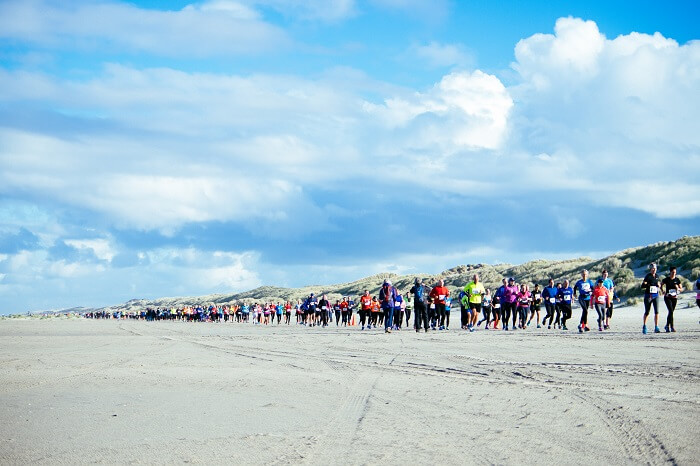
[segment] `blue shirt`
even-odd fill
[[[549,287],[551,286],[546,286],[542,291],[542,296],[545,301],[551,304],[555,304],[550,301],[550,298],[556,298],[558,291],[558,290],[555,286]]]
[[[591,279],[586,280],[581,279],[577,281],[574,288],[579,293],[580,297],[587,301],[590,300],[590,296],[595,285]]]
[[[573,290],[571,287],[563,288],[563,287],[559,290],[558,291],[557,295],[561,300],[563,302],[568,304],[572,304],[571,303],[573,299]]]

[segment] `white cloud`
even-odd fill
[[[443,44],[436,42],[431,42],[428,44],[415,47],[414,52],[416,56],[425,61],[431,66],[437,67],[441,67],[457,65],[464,66],[471,64],[473,60],[467,51],[462,46],[454,44]]]
[[[113,250],[109,240],[100,238],[95,239],[70,239],[63,241],[68,245],[80,250],[91,250],[97,258],[104,261],[110,262],[115,255],[115,251]]]
[[[499,79],[478,70],[472,73],[466,72],[455,72],[447,75],[427,93],[416,93],[411,96],[387,99],[384,105],[365,104],[366,112],[383,120],[388,128],[408,128],[410,132],[405,143],[398,146],[398,150],[413,149],[425,149],[429,147],[439,147],[444,154],[466,149],[494,149],[499,148],[506,134],[509,113],[513,104],[508,92]]]
[[[289,41],[282,30],[263,21],[254,10],[240,2],[226,1],[217,1],[192,4],[179,11],[164,11],[139,8],[130,4],[112,1],[96,2],[91,1],[59,3],[42,0],[29,0],[20,2],[5,2],[0,5],[0,37],[53,47],[71,46],[86,49],[96,47],[124,51],[145,52],[178,57],[204,57],[235,54],[247,54],[262,50],[273,50]]]

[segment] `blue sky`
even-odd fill
[[[700,160],[700,49],[695,21],[700,7],[692,2],[554,2],[473,2],[406,0],[337,0],[141,1],[0,1],[0,313],[115,304],[129,299],[235,292],[266,284],[285,286],[338,283],[380,272],[433,273],[463,263],[517,263],[531,259],[599,256],[624,248],[700,233],[700,184],[695,174]]]

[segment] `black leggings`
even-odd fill
[[[656,314],[658,314],[658,296],[653,298],[649,295],[645,295],[644,300],[645,313],[644,314],[645,317],[649,315],[652,305],[653,305],[655,315]]]
[[[555,325],[559,320],[559,315],[561,312],[562,316],[561,325],[565,327],[566,325],[566,321],[572,317],[572,309],[571,304],[567,303],[562,303],[557,306],[557,319]]]
[[[668,314],[667,318],[666,327],[674,328],[674,318],[673,314],[676,307],[677,302],[677,298],[673,297],[665,296],[664,301],[668,310]]]
[[[469,310],[462,305],[461,310],[461,323],[462,327],[466,327],[469,323]]]
[[[414,328],[419,331],[422,326],[427,331],[429,327],[429,321],[426,306],[422,301],[415,301],[414,304],[415,309],[414,316]]]
[[[491,306],[489,305],[482,307],[482,310],[484,318],[483,320],[488,324],[491,320]]]
[[[578,301],[581,307],[582,311],[581,319],[580,322],[581,326],[586,326],[587,324],[588,311],[589,305],[590,305],[588,300],[583,299],[583,297],[579,297]]]
[[[515,323],[516,315],[516,302],[510,303],[507,302],[502,304],[503,310],[503,322],[507,327],[512,311],[513,317],[513,324]]]
[[[548,301],[545,301],[545,305],[546,315],[544,319],[543,320],[543,326],[547,321],[548,318],[550,323],[546,324],[551,326],[551,325],[554,318],[555,304],[552,303]]]
[[[606,312],[606,305],[603,303],[595,303],[594,305],[596,311],[598,315],[598,324],[601,328],[605,320]]]

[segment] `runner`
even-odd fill
[[[435,317],[439,322],[439,330],[445,330],[445,299],[449,296],[450,292],[444,285],[444,280],[440,279],[437,286],[432,289],[429,296],[432,298],[433,303],[435,306],[436,313]]]
[[[379,301],[378,301],[376,296],[375,295],[372,299],[371,316],[371,321],[372,327],[370,328],[374,328],[376,329],[381,312],[381,307]]]
[[[288,326],[290,324],[291,316],[292,306],[290,301],[286,301],[285,306],[285,322]]]
[[[546,314],[542,322],[542,326],[547,323],[547,329],[551,329],[552,322],[554,318],[554,314],[556,305],[556,298],[558,291],[554,284],[553,278],[549,278],[548,285],[543,288],[542,293],[542,299],[544,302]]]
[[[603,327],[606,330],[610,328],[609,325],[613,312],[613,300],[616,295],[614,289],[615,288],[613,280],[609,277],[607,269],[603,269],[602,274],[603,286],[608,290],[609,298],[609,305],[606,311],[606,316],[605,323]]]
[[[664,278],[661,285],[662,292],[664,293],[664,301],[668,311],[667,320],[665,327],[665,332],[675,332],[674,321],[674,312],[676,307],[678,295],[684,291],[681,285],[680,280],[677,276],[677,271],[675,266],[671,266],[669,270],[669,275]]]
[[[507,278],[502,278],[502,284],[496,291],[493,298],[493,303],[494,323],[493,328],[496,329],[498,328],[498,324],[500,320],[503,315],[504,309],[504,302],[505,290],[507,286]]]
[[[412,307],[413,305],[411,300],[410,299],[410,293],[406,293],[404,297],[403,301],[405,308],[405,316],[406,326],[408,327],[410,324],[410,320],[412,312]]]
[[[527,284],[523,283],[520,287],[520,289],[517,295],[517,305],[519,318],[519,322],[518,327],[522,329],[526,329],[527,325],[526,320],[528,316],[530,311],[531,293],[529,292]]]
[[[379,293],[379,300],[384,316],[385,333],[390,333],[393,325],[393,318],[394,310],[398,297],[398,293],[389,280],[384,280],[382,287]]]
[[[609,290],[603,285],[604,280],[600,277],[596,283],[595,288],[593,289],[591,297],[589,301],[591,309],[595,308],[598,315],[598,323],[599,331],[603,331],[607,311],[610,298]]]
[[[448,297],[445,298],[445,321],[444,328],[445,330],[449,330],[450,317],[451,312],[451,308],[452,298],[448,296]]]
[[[329,323],[329,314],[332,313],[332,307],[330,302],[327,298],[324,292],[321,299],[319,303],[318,309],[320,310],[320,322],[323,327],[327,327]]]
[[[482,322],[486,321],[485,329],[489,329],[489,325],[491,321],[491,317],[492,299],[491,292],[489,288],[487,288],[482,300],[482,311],[485,319],[480,320],[477,324],[478,327]]]
[[[333,307],[333,308],[335,315],[336,326],[340,325],[341,318],[342,308],[340,300],[336,300],[336,302]]]
[[[312,327],[315,325],[315,317],[318,301],[315,297],[312,292],[305,302],[306,312],[306,325]]]
[[[367,322],[367,327],[371,329],[371,318],[370,316],[372,308],[372,299],[370,295],[368,290],[365,290],[363,296],[360,297],[360,307],[359,314],[360,318],[361,330],[365,330],[365,325]]]
[[[410,292],[414,297],[414,328],[416,332],[420,332],[421,328],[424,327],[424,331],[428,332],[429,325],[428,320],[428,313],[426,304],[428,293],[420,278],[415,278],[413,287],[411,288]]]
[[[594,283],[588,277],[588,270],[584,269],[581,273],[581,279],[577,281],[574,287],[574,297],[575,299],[578,292],[578,302],[582,309],[582,313],[579,328],[578,326],[579,333],[583,333],[585,331],[590,331],[590,329],[587,325],[588,309],[590,305],[590,298]]]
[[[406,303],[404,300],[402,295],[397,291],[397,297],[395,301],[394,306],[393,325],[394,329],[400,331],[402,326]]]
[[[485,291],[484,285],[480,282],[478,274],[473,274],[472,281],[465,285],[464,290],[468,297],[469,313],[469,321],[467,327],[471,333],[474,331],[474,327],[477,322],[481,309],[482,298]]]
[[[572,303],[574,299],[574,290],[569,285],[568,279],[565,279],[561,287],[558,283],[557,301],[558,299],[557,314],[557,321],[559,321],[559,313],[561,312],[562,316],[561,319],[560,328],[564,330],[569,330],[566,326],[566,321],[572,317]]]
[[[645,310],[643,320],[642,334],[647,334],[646,322],[652,306],[654,307],[654,318],[655,326],[654,333],[660,333],[658,325],[658,299],[661,282],[656,272],[657,268],[655,262],[649,265],[649,272],[642,281],[641,288],[645,291],[644,298],[644,306]]]
[[[534,290],[532,292],[532,303],[530,312],[530,316],[526,325],[529,326],[533,317],[536,315],[536,327],[541,329],[540,320],[540,309],[542,301],[542,297],[540,289],[538,284],[535,284]]]
[[[514,278],[510,277],[508,280],[508,284],[505,288],[504,295],[501,303],[502,307],[503,331],[509,331],[509,323],[511,312],[513,316],[511,329],[515,330],[515,326],[517,310],[517,294],[519,293],[519,289],[516,284]]]
[[[340,304],[340,309],[342,318],[342,322],[343,326],[347,326],[348,323],[350,323],[350,319],[348,317],[348,308],[349,306],[347,297],[343,297],[342,301]]]

